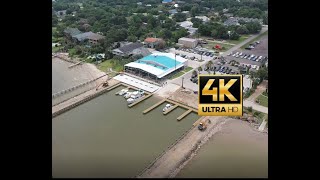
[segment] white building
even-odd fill
[[[184,38],[180,38],[178,41],[178,45],[189,48],[195,48],[197,46],[198,42],[198,40],[196,39],[188,38],[182,37]]]

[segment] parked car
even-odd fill
[[[240,52],[239,54],[241,57],[242,53],[242,52]]]

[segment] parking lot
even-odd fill
[[[245,67],[249,67],[251,69],[258,70],[258,68],[268,60],[268,38],[269,37],[265,36],[263,37],[257,42],[259,43],[252,43],[253,46],[254,44],[254,48],[250,50],[243,50],[239,49],[235,51],[225,55],[224,57],[229,64],[230,61],[234,62],[238,62],[241,66]]]
[[[202,60],[206,60],[205,61],[214,59],[216,57],[214,53],[214,51],[210,51],[205,49],[198,49],[194,48],[192,49],[184,48],[174,49],[176,48],[172,48],[168,51],[172,53],[176,53],[178,54],[182,57],[192,60],[197,61],[201,60],[202,57]]]

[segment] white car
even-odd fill
[[[241,57],[242,53],[242,52],[240,52],[239,54]]]

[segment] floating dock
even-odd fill
[[[183,119],[185,117],[194,110],[190,109],[188,110],[178,117],[177,120],[179,121]]]
[[[147,109],[143,111],[143,114],[145,114],[149,112],[157,107],[163,103],[166,102],[166,99],[164,99],[160,101]]]
[[[175,105],[167,110],[168,111],[163,112],[164,116],[165,115],[177,108],[177,107],[180,105],[176,104]]]

